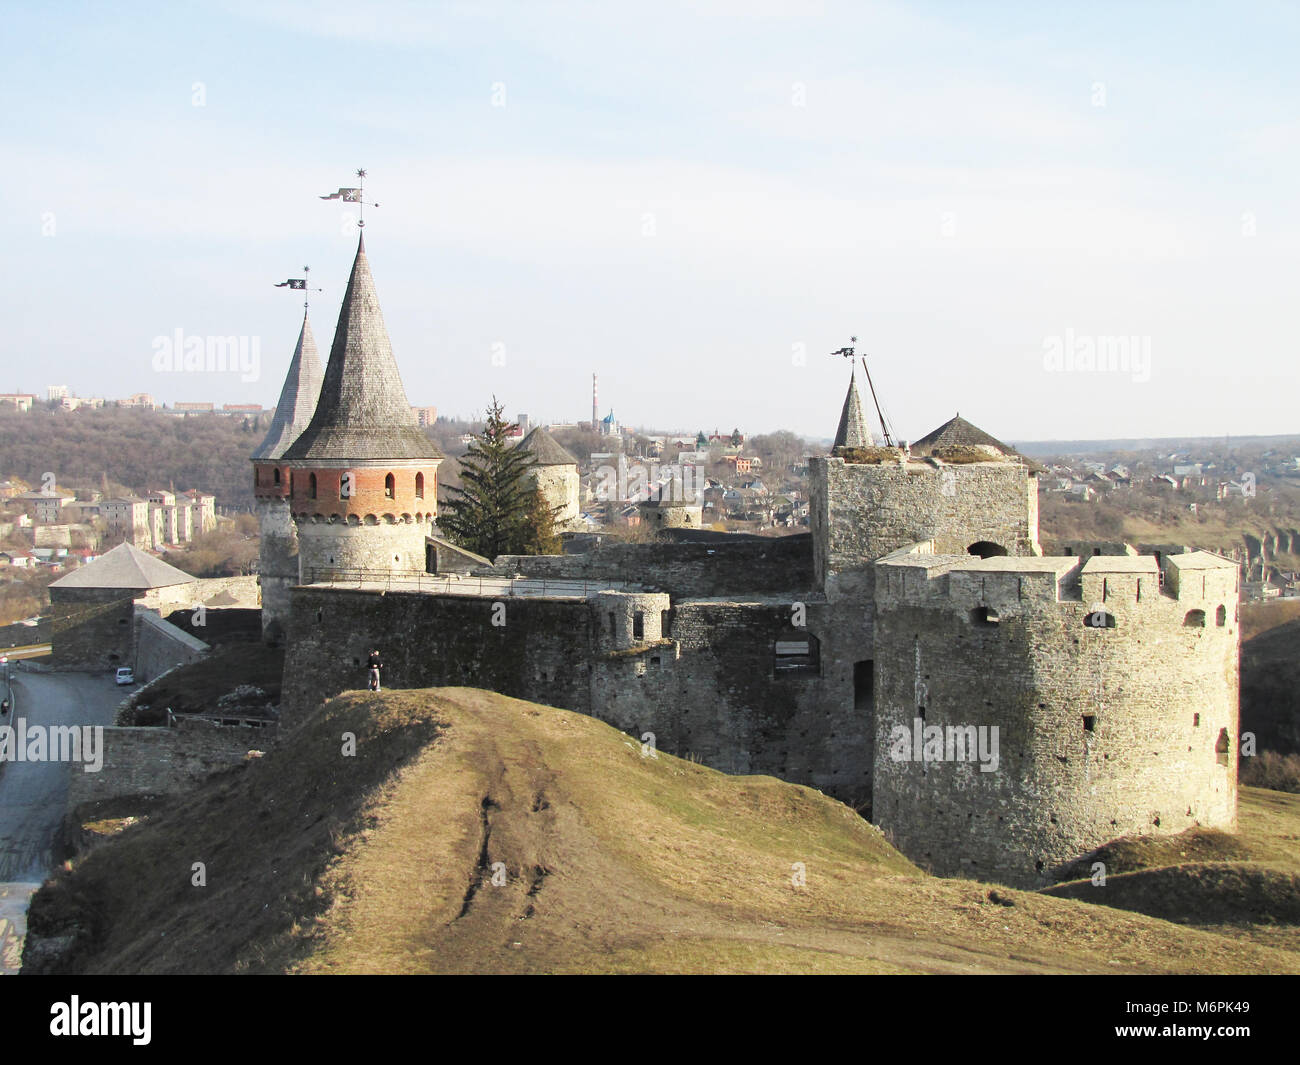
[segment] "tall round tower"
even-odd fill
[[[425,571],[426,539],[436,513],[437,469],[444,455],[416,423],[392,353],[361,236],[316,407],[310,422],[278,462],[299,536],[299,578],[304,582],[346,572],[363,578]]]
[[[289,612],[289,590],[299,579],[298,563],[299,543],[288,500],[288,482],[280,459],[289,446],[308,425],[315,410],[322,379],[321,364],[307,314],[305,314],[297,343],[267,435],[252,455],[255,477],[254,494],[260,534],[259,568],[262,602],[262,626],[264,638],[275,641],[282,636]]]

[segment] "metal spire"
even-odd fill
[[[880,404],[867,366],[865,354],[857,357],[855,349],[858,340],[857,336],[850,336],[850,345],[830,353],[850,359],[851,365],[854,358],[860,358],[868,383],[881,426],[883,436],[886,446],[891,447],[896,446],[885,418],[881,410]]]

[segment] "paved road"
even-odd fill
[[[53,870],[51,849],[65,812],[68,772],[84,770],[57,762],[13,762],[0,765],[0,974],[16,972],[25,926],[25,915],[29,896]],[[14,709],[4,722],[12,725],[14,717],[24,717],[29,725],[111,725],[116,707],[129,689],[116,687],[111,674],[52,673],[40,674],[21,672],[13,676]]]

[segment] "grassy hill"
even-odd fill
[[[1287,939],[1274,945],[1081,901],[923,875],[850,809],[814,791],[765,777],[732,777],[661,753],[650,759],[630,737],[591,718],[472,689],[452,688],[341,696],[326,703],[277,749],[214,780],[172,808],[128,827],[37,893],[29,917],[28,972],[779,972],[970,973],[1007,972],[1300,972],[1300,954]],[[206,866],[206,886],[193,886],[195,861]],[[356,736],[355,757],[340,753],[348,733]]]

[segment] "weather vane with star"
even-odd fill
[[[358,228],[364,228],[364,206],[369,205],[376,208],[380,206],[377,202],[368,204],[363,198],[364,190],[364,180],[367,174],[366,169],[357,169],[356,174],[359,180],[358,188],[339,188],[337,192],[319,197],[323,200],[341,200],[345,202],[356,202],[359,206]]]

